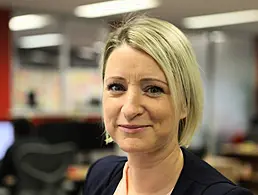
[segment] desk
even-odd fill
[[[251,157],[255,157],[258,158],[258,144],[251,142],[245,142],[247,143],[235,144],[224,144],[222,147],[222,155],[233,156]]]
[[[226,177],[232,181],[236,183],[238,183],[239,182],[241,178],[243,173],[241,172],[244,170],[241,161],[238,160],[234,158],[225,157],[221,156],[217,156],[211,155],[213,156],[207,156],[203,159]]]
[[[223,156],[232,157],[239,159],[243,163],[244,167],[245,168],[241,170],[244,171],[240,180],[240,184],[244,187],[248,188],[253,191],[253,192],[258,194],[258,144],[251,142],[245,142],[247,143],[233,144],[224,144],[222,147],[222,153],[221,153]]]

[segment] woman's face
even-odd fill
[[[166,78],[163,72],[152,57],[127,45],[122,45],[111,53],[107,61],[105,73],[103,95],[103,109],[105,128],[116,143],[126,152],[155,152],[155,151],[173,144],[178,143],[177,139],[179,116],[177,119],[174,113],[174,108],[170,96],[174,94],[170,90]]]

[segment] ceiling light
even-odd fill
[[[114,1],[110,1],[92,4],[79,6],[75,9],[75,15],[79,17],[94,18],[106,16],[119,14],[131,12],[148,9],[154,8],[159,6],[159,0],[112,0]]]
[[[9,24],[9,28],[13,31],[18,31],[34,29],[42,28],[50,24],[51,22],[51,17],[47,15],[38,15],[31,14],[27,15],[17,16],[10,19]]]
[[[41,34],[43,35],[39,35],[25,36],[20,38],[19,40],[19,44],[20,48],[24,48],[28,49],[37,48],[48,47],[61,45],[63,42],[63,36],[60,34]]]
[[[192,17],[188,17],[183,19],[183,25],[187,28],[192,29],[196,29],[207,28],[223,26],[239,24],[247,23],[258,22],[258,10],[247,10],[243,11],[240,11],[224,13],[215,14],[199,16]]]

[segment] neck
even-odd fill
[[[165,194],[170,192],[174,187],[180,175],[181,171],[183,167],[183,155],[181,150],[178,144],[171,146],[171,148],[162,149],[162,153],[161,151],[153,153],[137,154],[128,154],[128,167],[129,165],[128,174],[129,180],[128,184],[129,188],[129,194],[142,194],[140,195],[146,194],[150,195],[151,194],[160,193]]]

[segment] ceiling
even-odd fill
[[[96,19],[79,19],[74,16],[73,13],[74,8],[79,5],[101,2],[106,0],[0,0],[0,6],[10,7],[15,15],[18,15],[26,13],[50,13],[60,17],[70,18],[71,21],[69,29],[73,29],[67,33],[75,38],[71,38],[78,44],[88,45],[91,44],[92,40],[97,40],[100,35],[96,34],[97,29],[102,28],[107,24],[107,21],[113,21],[121,18],[121,16],[114,16]],[[151,16],[161,18],[169,21],[182,28],[181,24],[182,18],[192,16],[207,14],[218,13],[251,9],[258,9],[258,0],[218,0],[214,1],[202,0],[161,0],[162,2],[161,6],[144,12]],[[252,33],[258,34],[258,22],[256,23],[244,24],[221,27],[220,30],[225,30],[237,32]],[[60,23],[57,22],[56,26],[49,27],[49,29],[41,29],[40,32],[49,32],[60,31]],[[18,36],[22,36],[25,34],[36,33],[34,32],[14,32]]]
[[[147,12],[154,16],[169,20],[175,24],[180,25],[181,19],[187,16],[194,16],[198,15],[216,13],[234,11],[239,10],[254,9],[258,9],[258,0],[218,0],[214,1],[202,0],[163,0],[161,6],[155,9],[150,10]],[[104,0],[47,0],[0,0],[0,5],[11,7],[14,10],[22,10],[41,11],[46,12],[57,13],[65,15],[73,15],[73,11],[76,6],[86,4],[99,2]],[[237,25],[224,28],[227,29],[234,29],[246,31],[258,31],[258,23],[254,23],[250,25]],[[109,17],[109,19],[113,19],[114,18]]]

